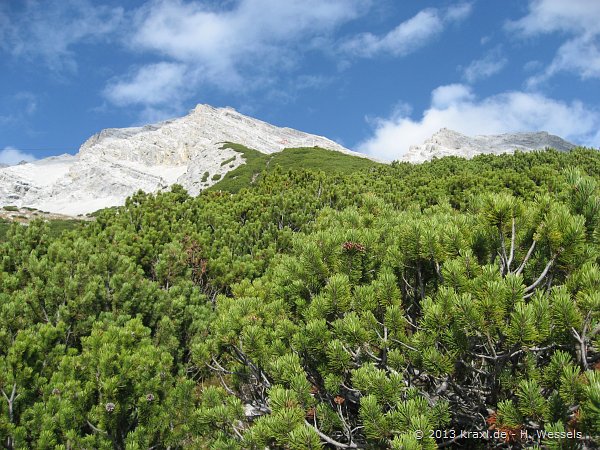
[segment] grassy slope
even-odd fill
[[[85,222],[78,220],[73,220],[55,219],[48,221],[49,229],[49,235],[52,237],[57,237],[64,232],[72,230],[82,225]],[[7,233],[12,223],[11,221],[4,219],[0,218],[0,242],[5,241]]]
[[[368,159],[344,154],[340,152],[328,150],[316,147],[300,148],[289,148],[275,154],[265,154],[238,144],[226,143],[223,148],[230,148],[238,152],[242,153],[245,163],[226,174],[220,182],[214,185],[209,189],[226,191],[234,193],[245,187],[249,186],[255,182],[263,171],[272,169],[277,166],[285,170],[300,169],[321,170],[328,173],[348,173],[381,165]]]

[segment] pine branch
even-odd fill
[[[399,344],[412,351],[417,352],[419,351],[416,348],[409,345],[397,339],[391,338],[393,339],[389,339],[393,342]]]
[[[591,310],[586,317],[581,335],[573,327],[571,330],[573,335],[579,344],[579,354],[582,365],[585,371],[589,369],[589,365],[587,359],[587,330],[591,313]]]
[[[100,429],[95,426],[88,420],[86,420],[87,425],[95,432],[107,435],[109,434],[105,431]]]
[[[325,434],[319,430],[316,424],[316,418],[315,421],[315,425],[312,424],[305,419],[305,424],[314,430],[319,436],[322,440],[331,445],[337,448],[342,449],[350,449],[361,448],[356,444],[352,442],[349,444],[344,444],[337,441]]]
[[[226,383],[224,379],[221,374],[222,373],[232,374],[234,373],[226,370],[213,358],[212,360],[214,364],[218,366],[218,369],[211,366],[210,364],[206,363],[206,364],[211,370],[215,371],[224,389],[231,395],[237,397],[239,397]]]
[[[503,268],[502,273],[504,273],[504,269],[508,270],[507,265],[508,258],[506,253],[506,249],[505,242],[504,243],[505,237],[503,232],[501,229],[499,230],[500,234],[501,254],[500,254],[502,266]]]
[[[525,293],[528,293],[532,291],[541,283],[548,273],[548,272],[553,265],[557,255],[555,254],[550,260],[545,267],[543,271],[535,282],[531,285],[526,288],[525,289]]]
[[[513,274],[518,275],[522,272],[530,258],[536,246],[537,241],[533,240],[532,244],[529,249],[524,259],[517,269]]]
[[[241,362],[249,367],[254,371],[258,378],[263,380],[265,385],[267,388],[271,387],[271,383],[265,374],[264,371],[259,368],[253,363],[251,359],[244,354],[236,345],[231,344],[231,346],[234,350],[234,351]]]
[[[507,272],[510,272],[510,266],[514,258],[515,246],[515,219],[513,216],[512,221],[511,240],[511,244],[510,248],[509,257],[507,262],[506,267]]]

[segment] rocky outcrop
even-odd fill
[[[50,212],[74,215],[92,212],[101,208],[123,204],[126,198],[140,189],[147,192],[156,192],[175,183],[182,184],[193,196],[215,183],[212,176],[223,175],[244,163],[240,153],[222,147],[225,142],[238,143],[265,153],[278,152],[285,148],[315,146],[361,156],[326,138],[287,128],[281,128],[246,116],[230,108],[216,108],[206,105],[198,105],[188,116],[142,127],[104,130],[88,139],[81,147],[77,155],[64,155],[0,169],[0,205],[27,206]],[[206,171],[210,175],[204,182],[201,177]]]
[[[544,132],[529,132],[493,135],[480,135],[470,137],[444,127],[421,145],[412,145],[400,160],[415,163],[419,163],[433,159],[448,156],[454,156],[470,158],[480,154],[491,154],[512,153],[516,150],[523,151],[530,151],[551,148],[561,151],[568,151],[576,146],[557,136]]]

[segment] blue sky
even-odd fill
[[[128,0],[1,0],[0,5],[0,164],[69,152],[74,154],[86,138],[104,128],[132,126],[183,115],[199,103],[230,107],[268,122],[326,136],[348,147],[391,161],[444,126],[470,135],[544,129],[582,145],[600,146],[600,0],[477,0],[467,1],[385,0]]]

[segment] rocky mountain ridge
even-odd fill
[[[493,154],[512,153],[516,150],[523,151],[530,151],[551,148],[561,151],[571,150],[575,145],[559,137],[543,131],[539,132],[527,132],[492,135],[486,135],[468,136],[446,128],[443,128],[426,140],[423,144],[411,146],[407,152],[401,157],[401,161],[420,163],[436,158],[441,158],[447,156],[454,156],[470,158],[480,154]]]
[[[75,155],[66,154],[8,167],[0,167],[0,206],[13,205],[73,216],[92,212],[102,208],[123,204],[126,198],[139,190],[155,193],[178,182],[193,196],[219,181],[226,173],[244,164],[243,155],[223,145],[232,142],[268,154],[279,152],[285,148],[319,147],[365,158],[363,154],[353,152],[328,139],[289,128],[281,128],[244,115],[230,108],[217,108],[207,105],[199,105],[186,116],[147,126],[118,129],[105,129],[89,138]],[[478,154],[511,153],[516,150],[527,151],[550,147],[562,151],[570,150],[574,145],[556,136],[543,132],[469,136],[443,128],[422,144],[412,146],[400,160],[417,163],[447,156],[472,157]]]
[[[281,128],[244,115],[230,108],[217,108],[207,105],[199,105],[186,116],[147,126],[121,129],[105,129],[87,140],[76,155],[63,155],[0,169],[0,205],[26,206],[52,212],[73,215],[89,213],[102,208],[124,204],[126,197],[138,191],[156,192],[176,183],[181,184],[193,195],[217,182],[224,174],[244,163],[242,154],[223,146],[227,142],[237,143],[264,153],[272,153],[288,148],[315,146],[363,157],[326,138],[287,128]]]

